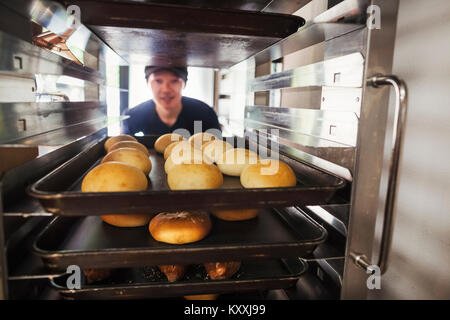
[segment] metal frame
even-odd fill
[[[356,159],[355,176],[353,187],[346,254],[346,258],[341,296],[342,299],[366,299],[368,290],[367,285],[368,273],[355,263],[354,257],[363,256],[367,259],[371,258],[374,245],[374,236],[379,200],[379,192],[383,160],[383,151],[388,110],[389,90],[385,88],[373,88],[370,82],[364,84],[363,91],[360,123],[358,135],[358,146]],[[393,54],[397,19],[398,1],[393,0],[389,1],[373,0],[370,5],[378,5],[383,16],[381,29],[368,29],[367,50],[365,73],[365,78],[369,79],[377,74],[390,74],[392,69]]]

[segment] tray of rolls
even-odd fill
[[[259,215],[248,219],[231,221],[220,218],[206,211],[192,211],[162,212],[141,226],[125,227],[98,216],[78,217],[55,217],[37,237],[33,245],[33,252],[42,259],[45,266],[52,270],[64,270],[71,265],[76,265],[82,268],[127,268],[151,265],[162,266],[174,266],[210,262],[239,262],[243,260],[256,260],[305,257],[311,254],[319,244],[325,242],[328,232],[312,219],[292,207],[281,209],[263,209]]]
[[[58,215],[69,216],[81,216],[98,215],[112,219],[120,219],[121,215],[129,215],[128,219],[147,220],[161,211],[196,210],[208,210],[227,219],[233,219],[233,215],[252,217],[258,215],[261,208],[327,204],[336,191],[344,187],[346,181],[326,172],[280,154],[270,153],[271,149],[264,146],[257,146],[257,150],[250,150],[248,142],[236,137],[231,141],[204,133],[198,133],[187,139],[175,134],[135,137],[124,135],[108,137],[95,142],[91,146],[33,184],[28,189],[28,194],[37,199],[48,212]]]
[[[222,268],[225,264],[217,263],[194,264],[186,266],[176,281],[172,278],[168,279],[161,269],[155,266],[146,266],[138,268],[108,269],[97,269],[83,270],[79,289],[69,289],[67,284],[68,276],[51,279],[51,286],[65,298],[78,300],[89,299],[124,299],[177,298],[191,300],[205,300],[226,299],[230,294],[232,299],[250,293],[260,292],[277,289],[286,289],[294,286],[299,277],[307,270],[307,263],[299,259],[271,259],[263,261],[244,261],[234,266],[225,274],[218,276],[216,270]]]

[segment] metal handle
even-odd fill
[[[403,81],[392,75],[386,76],[378,75],[372,77],[367,80],[367,84],[376,88],[382,86],[389,85],[394,88],[396,96],[396,101],[393,134],[393,143],[389,173],[388,185],[384,216],[383,226],[378,265],[381,275],[387,270],[389,254],[391,248],[395,209],[395,205],[397,186],[398,170],[405,125],[407,110],[407,88]],[[364,255],[352,254],[352,257],[355,263],[366,270],[370,270],[370,264]]]

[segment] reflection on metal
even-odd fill
[[[62,57],[44,49],[40,48],[20,39],[14,37],[4,32],[0,31],[0,46],[2,49],[0,52],[0,72],[13,72],[17,75],[50,74],[57,75],[66,75],[102,84],[104,83],[104,75],[101,73],[90,68],[80,66]]]
[[[258,53],[253,57],[258,64],[264,63],[270,61],[276,60],[284,56],[322,42],[331,40],[354,31],[357,30],[363,29],[365,25],[357,24],[325,23],[307,23],[304,27],[300,28],[297,32]]]
[[[255,129],[274,128],[289,132],[293,135],[297,134],[311,137],[311,142],[315,138],[323,141],[315,143],[311,143],[311,145],[322,147],[355,147],[358,127],[358,119],[354,113],[307,109],[279,108],[252,106],[246,106],[246,127]],[[308,140],[301,144],[310,145]]]
[[[67,32],[61,35],[58,35],[50,31],[43,31],[41,27],[41,32],[33,36],[32,41],[33,39],[33,44],[37,45],[37,46],[48,50],[53,51],[74,62],[80,65],[84,65],[71,51],[66,42],[68,37],[73,33],[73,29],[71,29]],[[35,30],[35,28],[32,29]]]
[[[342,1],[321,14],[315,17],[312,21],[314,23],[332,22],[349,23],[357,23],[365,25],[366,17],[366,9],[369,4],[371,0],[346,0]]]
[[[348,219],[350,207],[347,203],[343,205],[337,205],[315,206],[307,206],[306,208],[310,210],[321,219],[326,222],[335,230],[345,237],[347,236],[347,231]]]
[[[290,70],[256,78],[249,82],[249,90],[254,91],[261,91],[274,89],[304,87],[319,86],[342,87],[362,87],[363,71],[364,61],[363,56],[359,53],[354,53],[345,56],[327,60],[305,66],[300,67]]]
[[[54,1],[42,0],[32,0],[28,12],[24,13],[27,14],[37,27],[32,28],[35,30],[33,36],[42,44],[52,45],[49,49],[54,49],[54,45],[47,41],[43,42],[42,40],[48,40],[51,35],[47,35],[44,39],[40,36],[39,27],[46,28],[42,31],[54,34],[53,39],[63,46],[60,46],[65,52],[70,60],[75,61],[77,60],[85,66],[102,72],[102,68],[101,64],[105,62],[105,56],[110,55],[115,56],[114,64],[119,65],[127,65],[127,62],[115,53],[94,34],[79,21],[74,21],[80,17],[68,14],[67,9],[62,5]],[[87,12],[81,12],[82,15]]]
[[[67,103],[4,103],[0,104],[0,143],[4,143],[17,140],[58,129],[91,121],[106,120],[106,106],[102,105],[97,102],[69,102]],[[20,121],[25,122],[26,128],[19,126]]]
[[[261,136],[265,136],[270,139],[289,149],[285,149],[290,155],[294,156],[293,150],[305,160],[305,153],[318,166],[339,175],[347,180],[351,180],[351,174],[354,164],[358,124],[358,120],[355,114],[351,112],[339,112],[319,110],[247,106],[245,112],[245,130]]]

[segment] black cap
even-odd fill
[[[167,71],[171,72],[177,76],[177,77],[182,78],[186,83],[188,74],[187,69],[186,67],[175,67],[155,66],[146,66],[145,69],[145,77],[148,81],[148,77],[153,73],[161,71]]]

